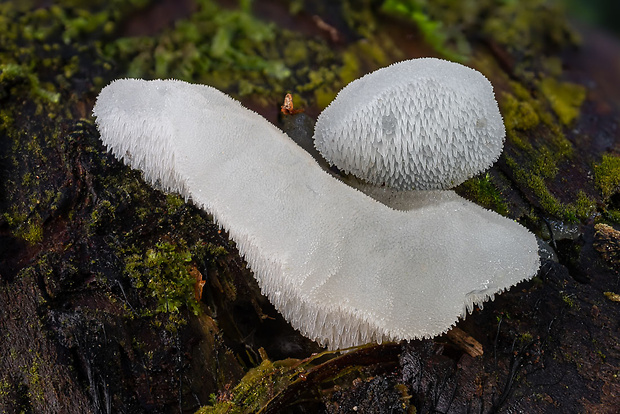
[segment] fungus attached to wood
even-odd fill
[[[481,73],[460,64],[433,58],[423,58],[400,62],[378,70],[352,82],[339,92],[335,100],[320,114],[315,127],[315,145],[329,163],[374,185],[384,185],[403,190],[414,189],[423,190],[452,188],[492,165],[498,158],[502,150],[505,133],[503,121],[490,83]]]
[[[114,81],[101,91],[93,110],[103,143],[128,165],[143,171],[146,180],[164,190],[177,192],[212,214],[219,225],[226,229],[252,270],[263,292],[288,321],[304,335],[333,349],[377,341],[432,337],[446,331],[477,304],[535,274],[539,265],[536,239],[524,227],[446,191],[430,191],[409,201],[407,193],[390,197],[401,209],[391,208],[344,184],[323,171],[315,160],[278,129],[263,118],[214,88],[172,80],[127,80]]]

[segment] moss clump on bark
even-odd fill
[[[601,159],[600,163],[594,164],[595,182],[601,193],[604,198],[607,199],[616,193],[620,191],[620,157],[610,154],[604,154]]]
[[[182,241],[179,246],[168,242],[159,242],[152,248],[148,249],[144,255],[136,254],[127,256],[125,260],[125,272],[133,281],[134,286],[138,289],[146,288],[150,295],[156,299],[157,303],[156,312],[178,312],[181,307],[185,305],[193,314],[198,315],[200,308],[195,296],[196,278],[190,274],[190,264],[192,260],[192,255]]]
[[[468,180],[459,186],[459,192],[463,192],[465,196],[479,204],[500,214],[504,215],[508,215],[508,206],[501,193],[493,181],[489,173]]]
[[[563,82],[551,77],[546,77],[540,83],[540,89],[547,99],[556,115],[564,126],[568,126],[578,117],[581,106],[586,96],[586,91],[583,86],[569,82]]]

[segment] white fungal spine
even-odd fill
[[[471,306],[535,274],[538,264],[536,240],[526,229],[513,222],[464,200],[452,192],[431,192],[411,200],[394,198],[403,210],[393,209],[336,180],[323,171],[311,157],[284,134],[264,119],[213,88],[176,81],[119,80],[103,89],[93,110],[103,143],[117,156],[133,167],[141,169],[148,181],[170,191],[176,191],[211,213],[220,225],[226,229],[253,271],[263,292],[290,323],[308,337],[333,349],[377,341],[432,337],[448,330]]]
[[[320,114],[315,127],[315,146],[328,161],[343,170],[376,185],[387,185],[401,190],[410,189],[426,190],[451,188],[487,168],[497,160],[501,152],[505,135],[505,130],[490,82],[479,72],[459,64],[432,58],[423,58],[404,61],[376,71],[352,82],[343,89],[332,103]]]

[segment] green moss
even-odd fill
[[[297,90],[302,92],[314,90],[322,86],[331,86],[336,79],[336,75],[328,68],[319,68],[319,69],[309,72],[308,75],[309,82],[303,85],[298,86]]]
[[[574,299],[574,296],[566,293],[566,292],[561,291],[560,294],[562,301],[570,308],[574,308],[579,309],[579,308]]]
[[[611,221],[612,222],[620,224],[620,210],[610,209],[608,209],[605,213],[605,218]]]
[[[592,198],[587,195],[583,190],[579,190],[577,194],[577,198],[574,204],[575,212],[575,216],[583,220],[591,216],[595,212],[596,208],[596,201]]]
[[[500,100],[500,105],[506,128],[507,139],[519,149],[526,152],[540,174],[546,177],[553,177],[557,171],[557,164],[573,155],[573,148],[562,131],[555,123],[552,116],[540,100],[534,99],[528,91],[520,84],[516,82],[511,82],[512,94],[504,91]],[[537,141],[531,142],[531,137],[536,137]]]
[[[5,378],[3,378],[0,382],[0,400],[3,400],[7,398],[10,394],[12,387],[11,383]]]
[[[547,182],[556,179],[562,163],[568,161],[574,154],[572,145],[556,122],[544,98],[535,98],[521,83],[510,81],[511,91],[502,93],[500,101],[500,107],[505,121],[507,141],[513,146],[507,150],[506,160],[509,167],[513,170],[515,177],[520,184],[528,188],[536,198],[541,208],[551,215],[571,221],[582,220],[590,216],[596,209],[595,201],[589,197],[582,191],[578,191],[574,196],[576,201],[572,203],[563,203],[554,196],[548,187]]]
[[[43,240],[43,224],[41,219],[37,212],[31,217],[26,221],[26,225],[19,228],[15,234],[25,240],[28,244],[33,245],[37,244]]]
[[[508,208],[506,202],[497,188],[493,183],[489,174],[488,173],[483,176],[475,177],[467,181],[459,186],[459,189],[463,191],[468,197],[477,203],[489,209],[491,209],[503,215],[508,215]]]
[[[279,361],[274,363],[267,359],[264,359],[259,366],[252,369],[243,377],[237,386],[227,395],[218,398],[213,395],[211,399],[211,405],[200,408],[195,414],[236,414],[260,412],[274,395],[281,391],[291,384],[299,375],[300,369],[295,368],[297,360],[289,360]]]
[[[365,39],[354,44],[349,49],[354,53],[358,53],[366,59],[372,70],[389,65],[402,57],[401,53],[394,46],[390,38],[380,33],[369,39]]]
[[[506,138],[509,143],[513,145],[520,150],[529,152],[533,150],[532,145],[528,142],[527,138],[513,129],[506,129]]]
[[[604,154],[601,159],[600,163],[594,165],[594,178],[596,185],[600,191],[602,196],[606,199],[620,190],[620,157],[609,154]]]
[[[360,76],[360,63],[356,53],[354,53],[350,50],[344,52],[342,56],[343,60],[343,65],[339,73],[340,81],[345,85],[351,82],[356,79]]]
[[[115,208],[114,208],[109,200],[102,200],[92,211],[89,225],[91,230],[95,230],[100,228],[111,221],[114,217]]]
[[[546,57],[541,57],[541,63],[546,73],[550,76],[555,78],[559,78],[562,74],[563,69],[562,68],[562,61],[559,57],[555,56],[548,56]]]
[[[26,73],[23,67],[15,63],[7,63],[5,64],[0,64],[0,83],[5,83],[10,82],[26,77]]]
[[[371,0],[342,0],[342,14],[349,28],[364,38],[368,39],[372,39],[377,32],[378,24],[374,15],[374,9],[370,6]]]
[[[291,41],[284,47],[283,52],[283,57],[285,62],[287,66],[292,67],[305,63],[308,59],[309,51],[304,41],[295,39]]]
[[[327,68],[320,68],[307,73],[308,82],[297,86],[296,89],[299,93],[313,91],[314,99],[319,108],[324,108],[334,99],[338,92],[340,83],[336,78],[335,72]]]
[[[382,7],[383,12],[401,17],[414,22],[419,29],[428,44],[441,54],[452,60],[462,60],[470,57],[472,48],[468,39],[484,37],[494,44],[499,44],[510,52],[523,56],[536,56],[537,58],[551,48],[573,45],[579,43],[579,36],[569,27],[564,11],[560,2],[553,0],[498,1],[494,0],[464,1],[456,2],[452,0],[383,0]]]
[[[34,182],[34,175],[30,172],[23,174],[23,179],[22,181],[23,185],[27,186],[31,186]]]
[[[273,392],[272,383],[274,376],[282,372],[272,362],[266,359],[257,367],[250,370],[235,388],[235,404],[258,409],[267,402]]]
[[[45,385],[42,377],[40,373],[40,360],[37,356],[30,367],[28,374],[29,392],[30,399],[42,403],[45,399],[44,389]]]
[[[150,295],[157,300],[157,312],[178,312],[184,305],[195,314],[199,314],[200,306],[195,298],[194,289],[197,280],[189,273],[189,266],[192,260],[192,255],[182,242],[177,246],[168,242],[160,242],[153,248],[149,249],[143,254],[136,253],[126,256],[125,263],[125,274],[132,278],[137,289],[146,288]]]
[[[534,339],[533,335],[531,333],[527,332],[523,333],[521,333],[519,337],[520,342],[524,343],[528,343],[533,341]]]
[[[321,87],[323,88],[318,88],[314,90],[315,101],[318,108],[323,109],[327,107],[335,98],[338,92],[332,88],[326,87]]]
[[[447,46],[448,38],[448,34],[441,21],[430,18],[422,9],[420,2],[414,1],[390,0],[386,0],[381,7],[381,10],[386,13],[405,18],[412,21],[416,26],[424,38],[425,42],[447,59],[458,61],[462,61],[466,60],[465,56],[457,53]]]
[[[385,0],[380,9],[385,13],[407,19],[414,23],[422,35],[426,43],[447,59],[457,61],[463,61],[467,60],[466,52],[469,53],[469,46],[463,34],[459,32],[452,31],[445,27],[442,21],[431,17],[428,13],[428,2],[416,0]],[[449,47],[450,42],[455,43],[458,47]]]
[[[510,130],[514,129],[523,130],[528,130],[540,125],[540,118],[537,113],[531,102],[522,98],[522,100],[517,99],[515,96],[507,92],[503,92],[501,101],[502,107],[502,111],[505,121],[506,128]]]
[[[488,13],[482,21],[482,29],[478,31],[483,35],[502,45],[512,52],[519,52],[527,56],[538,56],[542,52],[550,48],[579,44],[580,39],[577,33],[569,26],[566,14],[561,3],[553,0],[522,0],[520,1],[486,1],[478,2],[479,13]]]
[[[290,0],[289,5],[289,13],[293,15],[296,15],[301,12],[304,8],[304,0]]]
[[[541,131],[536,135],[542,135],[544,139],[541,146],[548,146],[553,154],[556,161],[572,156],[573,148],[550,112],[546,103],[540,99],[535,99],[529,91],[520,83],[511,80],[512,94],[507,92],[502,93],[500,104],[507,131],[507,136],[519,143],[519,147],[533,154],[534,147],[530,144],[523,141],[523,137],[531,135],[533,131]]]
[[[22,225],[27,219],[27,214],[19,212],[19,211],[16,205],[12,205],[9,212],[4,212],[3,216],[10,228],[15,228]]]
[[[44,379],[40,372],[42,361],[40,356],[37,352],[33,358],[32,363],[28,366],[22,366],[21,370],[26,380],[25,382],[27,386],[28,396],[31,402],[36,402],[39,404],[44,403],[45,399],[45,388],[46,384]]]
[[[557,116],[564,125],[569,125],[577,118],[581,106],[586,96],[586,89],[581,85],[568,82],[561,82],[552,77],[547,77],[540,82],[539,87],[541,91],[549,102],[553,110]]]
[[[522,185],[528,188],[533,193],[541,207],[547,213],[566,220],[570,222],[575,222],[578,220],[584,220],[593,214],[596,208],[596,202],[581,190],[577,192],[576,201],[569,204],[563,203],[552,194],[546,184],[545,179],[540,173],[534,170],[525,168],[518,164],[514,158],[506,156],[507,165],[511,168],[517,181]]]
[[[347,84],[363,75],[362,68],[371,71],[387,65],[403,57],[388,37],[381,34],[376,34],[371,37],[352,43],[340,55],[341,61],[328,67],[321,67],[307,72],[308,82],[297,86],[296,90],[301,93],[312,91],[318,108],[323,109],[332,101],[340,90]]]
[[[209,256],[214,257],[223,256],[227,254],[228,254],[228,252],[225,247],[216,245],[211,243],[207,243],[204,245],[205,251]]]
[[[29,214],[21,212],[19,208],[15,205],[13,205],[9,212],[5,212],[3,216],[9,226],[13,235],[24,240],[30,245],[34,245],[42,241],[43,237],[43,227],[41,218],[37,212],[32,212]]]
[[[513,169],[517,174],[517,179],[523,183],[524,181],[537,198],[542,208],[550,214],[562,217],[564,212],[563,205],[556,197],[552,195],[547,187],[543,177],[516,167],[516,164],[512,164]]]
[[[32,72],[26,64],[19,65],[12,63],[8,63],[4,64],[0,64],[0,84],[8,84],[23,81],[28,83],[33,97],[42,98],[42,99],[51,103],[58,103],[60,98],[60,94],[54,90],[54,86],[50,83],[42,83],[36,73]]]
[[[553,179],[557,174],[559,169],[556,163],[556,159],[549,149],[548,147],[540,147],[532,161],[531,168],[535,173],[545,179]]]
[[[238,9],[222,9],[212,0],[199,0],[197,11],[184,20],[178,21],[174,28],[166,30],[156,38],[144,37],[121,38],[105,46],[105,53],[112,59],[128,62],[128,71],[131,76],[144,78],[169,77],[209,84],[238,94],[281,93],[280,83],[292,75],[291,69],[285,64],[285,60],[294,66],[308,57],[308,49],[300,38],[253,17],[248,7],[244,6]],[[233,92],[229,89],[241,79],[245,79],[246,83]]]
[[[64,29],[62,39],[65,44],[69,44],[77,39],[84,37],[84,35],[92,33],[101,29],[104,33],[111,33],[114,29],[114,23],[111,19],[110,12],[107,10],[93,13],[87,10],[76,8],[68,9],[53,5],[50,9],[51,13],[63,23]]]
[[[167,194],[166,196],[166,200],[168,207],[168,214],[173,214],[183,207],[185,204],[185,202],[182,197],[177,194]]]
[[[572,145],[558,125],[554,124],[553,126],[547,125],[548,129],[547,133],[545,134],[545,138],[549,144],[549,149],[553,151],[554,157],[557,160],[563,159],[568,159],[574,156],[574,149]]]

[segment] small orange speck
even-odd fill
[[[289,93],[287,93],[284,99],[284,103],[281,107],[281,112],[286,115],[290,115],[302,112],[304,111],[303,109],[299,110],[294,109],[292,95]]]

